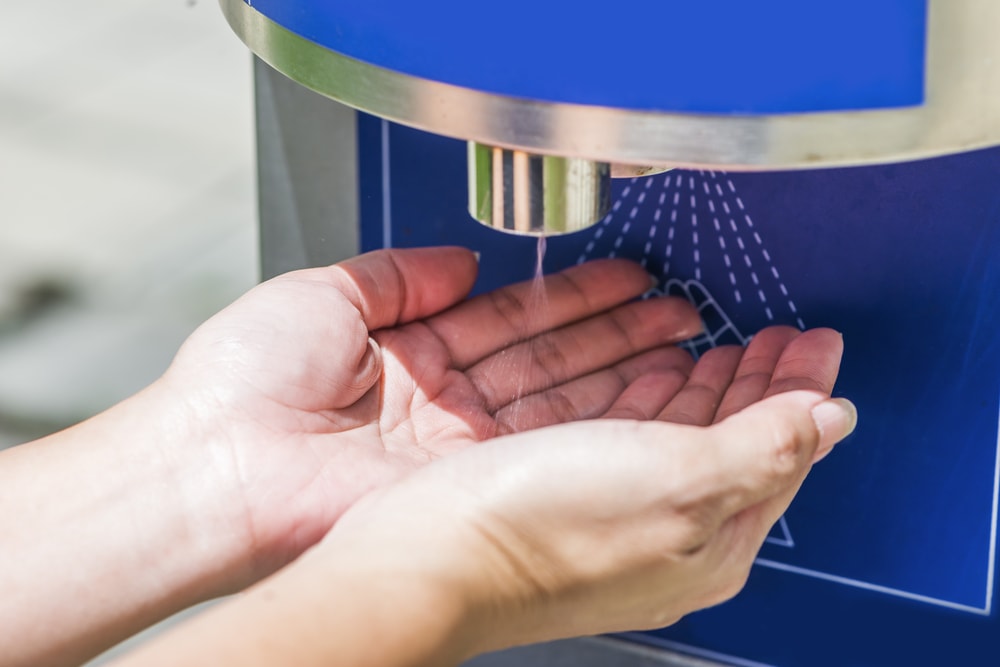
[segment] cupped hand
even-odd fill
[[[798,331],[777,326],[760,332],[746,348],[719,348],[705,354],[679,383],[674,371],[644,377],[623,393],[607,413],[622,418],[567,424],[504,437],[433,464],[396,485],[366,497],[344,516],[316,552],[357,553],[358,576],[375,578],[411,572],[462,599],[468,612],[461,632],[473,652],[562,637],[665,626],[692,611],[722,602],[742,589],[754,558],[772,526],[786,509],[812,465],[853,429],[857,417],[849,402],[830,398],[843,347],[839,334],[829,330]]]
[[[184,453],[217,490],[207,502],[239,504],[229,525],[245,527],[252,580],[286,563],[319,539],[357,498],[444,454],[502,434],[637,408],[627,389],[653,372],[680,386],[693,362],[671,343],[696,335],[701,326],[693,307],[677,299],[634,300],[650,287],[650,277],[635,264],[619,260],[592,262],[545,278],[544,288],[526,282],[463,302],[474,281],[478,265],[471,252],[457,248],[378,251],[329,267],[297,271],[264,283],[202,326],[189,338],[156,389],[182,404],[178,439],[189,445]]]

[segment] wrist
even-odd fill
[[[376,589],[385,588],[388,582],[415,591],[414,596],[428,601],[428,608],[437,609],[434,631],[427,633],[450,651],[450,657],[460,662],[479,654],[529,642],[535,629],[529,618],[534,618],[539,604],[538,591],[526,584],[525,572],[516,572],[503,544],[493,543],[482,531],[475,500],[469,496],[463,505],[462,494],[423,495],[420,501],[407,503],[405,511],[400,504],[391,501],[382,507],[382,499],[396,489],[390,489],[385,493],[369,496],[347,513],[321,544],[304,556],[302,560],[323,563],[331,577],[346,573]],[[412,610],[407,618],[421,617],[422,612]],[[385,594],[392,601],[392,592],[388,590]],[[454,664],[443,660],[439,664]]]
[[[180,629],[144,646],[122,665],[224,664],[256,665],[291,664],[306,667],[339,664],[366,667],[442,667],[459,664],[476,653],[475,644],[469,640],[466,608],[460,599],[432,573],[401,560],[399,566],[385,567],[390,561],[368,551],[368,544],[352,540],[346,543],[326,541],[310,550],[291,565]]]
[[[217,442],[219,430],[211,427],[214,417],[197,409],[160,380],[98,418],[111,420],[114,430],[126,438],[117,444],[138,482],[144,479],[143,502],[135,504],[136,521],[149,523],[163,533],[159,540],[169,536],[171,543],[158,560],[168,572],[168,580],[183,582],[189,599],[184,606],[241,590],[263,576],[255,573],[256,546],[242,490],[228,444]]]
[[[218,504],[207,498],[205,474],[196,470],[184,449],[171,444],[183,436],[183,419],[152,388],[74,427],[2,453],[0,488],[4,488],[0,526],[7,547],[0,554],[0,589],[7,591],[0,618],[9,630],[10,646],[0,638],[0,653],[10,658],[11,664],[67,664],[80,662],[149,625],[198,602],[230,591],[240,577],[240,529],[227,529]],[[67,554],[72,554],[72,567],[66,567]]]
[[[330,638],[330,658],[346,664],[381,664],[406,667],[456,665],[490,648],[488,614],[465,573],[456,571],[446,559],[438,559],[418,546],[397,544],[402,549],[394,554],[382,550],[383,546],[359,540],[326,540],[277,576],[296,577],[315,592],[318,608],[327,608],[319,616],[336,619],[341,630]],[[294,604],[301,604],[304,596],[293,596]]]

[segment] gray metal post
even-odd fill
[[[255,58],[254,67],[257,131],[258,189],[262,274],[265,279],[289,270],[334,263],[359,253],[359,228],[356,111],[315,93],[292,81]]]

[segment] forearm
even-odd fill
[[[339,665],[358,667],[440,667],[457,664],[473,654],[475,643],[469,611],[451,584],[416,568],[385,570],[378,563],[377,553],[322,549],[304,555],[302,559],[240,596],[144,646],[121,661],[115,667],[140,667],[229,664],[244,667],[287,665],[301,667]]]
[[[194,468],[174,442],[185,437],[183,420],[151,397],[149,390],[78,426],[0,454],[0,628],[0,662],[4,665],[75,665],[152,623],[201,600],[229,592],[243,565],[238,556],[244,526],[227,527],[227,517],[206,515],[213,481],[209,466]]]

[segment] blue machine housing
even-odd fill
[[[715,114],[776,114],[892,108],[920,105],[924,99],[927,0],[663,0],[614,6],[604,1],[544,2],[521,0],[487,3],[464,0],[246,0],[248,5],[290,31],[340,54],[403,74],[510,97],[643,111]]]
[[[690,615],[669,629],[628,635],[628,639],[739,667],[932,667],[1000,664],[1000,613],[997,609],[996,557],[1000,508],[1000,262],[1000,147],[928,160],[880,166],[747,174],[686,170],[615,182],[611,213],[593,228],[547,239],[546,274],[589,259],[614,256],[632,259],[660,278],[658,291],[691,299],[704,319],[707,333],[693,342],[699,352],[718,345],[741,343],[765,325],[831,326],[845,335],[845,355],[835,393],[855,401],[861,416],[857,431],[812,471],[789,510],[768,536],[744,591],[726,604]],[[464,192],[452,185],[465,174],[465,143],[361,115],[358,127],[362,249],[458,244],[481,252],[478,292],[532,277],[535,267],[536,239],[494,232],[467,217]]]

